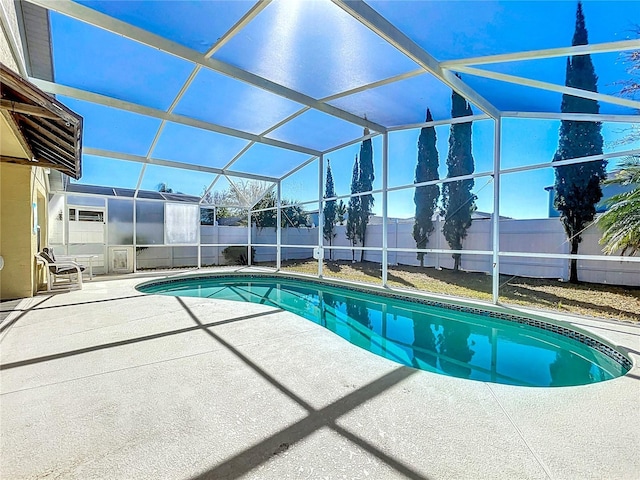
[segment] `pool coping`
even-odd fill
[[[518,311],[506,306],[487,303],[479,301],[472,302],[456,299],[446,299],[425,293],[408,290],[373,285],[357,282],[334,279],[320,278],[309,275],[288,272],[284,273],[275,271],[266,272],[252,271],[227,271],[225,272],[193,273],[180,274],[169,277],[142,282],[134,286],[137,291],[142,287],[151,285],[176,283],[185,279],[234,277],[265,278],[279,278],[340,287],[356,292],[375,293],[384,297],[452,310],[475,314],[480,316],[500,319],[534,327],[575,340],[594,349],[607,356],[625,369],[627,374],[634,366],[634,361],[622,348],[605,339],[572,324],[570,329],[563,325],[569,322],[547,318],[540,315]]]

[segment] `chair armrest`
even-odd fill
[[[56,267],[56,269],[60,268],[67,269],[71,268],[75,269],[79,273],[83,272],[85,269],[85,267],[81,265],[76,262],[68,260],[60,261],[56,260],[55,262],[50,262],[49,265],[52,266]]]
[[[57,270],[61,269],[66,270],[75,269],[78,274],[81,274],[86,268],[76,262],[69,260],[58,260],[54,262],[50,262],[45,258],[39,254],[36,254],[36,260],[40,263],[44,263],[46,269],[47,268],[52,267],[56,270],[55,274],[62,274],[64,273]],[[66,272],[67,274],[72,272]]]

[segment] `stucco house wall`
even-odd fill
[[[46,170],[40,167],[36,167],[0,162],[0,255],[3,259],[4,265],[0,272],[0,299],[5,300],[33,296],[42,280],[42,272],[38,272],[35,256],[38,250],[38,238],[42,243],[40,247],[46,246],[47,230],[47,209],[48,185]],[[19,74],[18,62],[23,62],[23,54],[14,2],[10,0],[0,0],[2,19],[2,33],[0,37],[0,62]],[[0,153],[15,155],[15,143],[10,135],[0,135]]]

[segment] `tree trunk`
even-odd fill
[[[424,266],[424,253],[421,257],[420,255],[420,267],[423,268]]]
[[[452,256],[454,260],[454,271],[459,271],[459,269],[461,261],[461,254],[457,253],[455,254],[452,255]]]
[[[365,247],[365,243],[366,227],[363,231],[362,240],[362,247]],[[365,249],[361,250],[361,255],[360,262],[363,262],[364,259]]]
[[[573,257],[570,262],[570,275],[569,282],[573,284],[578,284],[579,282],[578,278],[577,265],[577,260]],[[578,253],[580,239],[581,238],[577,235],[572,238],[571,243],[571,254],[574,255]]]

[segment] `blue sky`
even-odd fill
[[[418,66],[329,2],[273,2],[238,34],[212,56],[318,99],[394,75],[414,71]],[[575,19],[576,1],[526,2],[488,1],[370,1],[370,5],[439,60],[566,46],[570,45]],[[194,67],[190,62],[56,13],[51,13],[56,82],[166,111]],[[304,105],[203,68],[176,107],[175,113],[260,135]],[[203,53],[252,6],[253,2],[206,1],[196,2],[106,1],[81,3]],[[428,106],[436,120],[450,117],[450,90],[427,73],[374,89],[330,100],[330,104],[388,126],[422,122]],[[155,118],[63,97],[59,99],[85,118],[84,146],[146,156],[161,121]],[[185,163],[222,167],[248,144],[247,140],[168,122],[150,156]],[[558,143],[559,121],[504,120],[502,167],[506,168],[550,161]],[[309,110],[287,124],[265,134],[269,138],[323,150],[360,136],[362,128],[320,112]],[[545,217],[547,212],[547,193],[543,188],[553,183],[553,169],[503,176],[501,214],[521,218]],[[585,1],[584,10],[591,44],[632,38],[632,19],[640,19],[640,2],[610,1]],[[503,110],[559,111],[561,95],[466,75],[464,80]],[[234,170],[278,176],[308,159],[308,155],[256,143],[234,166]],[[135,188],[142,165],[85,155],[81,182]],[[419,129],[390,133],[389,187],[413,182]],[[184,193],[199,194],[215,178],[211,174],[153,166],[146,169],[141,188],[153,188],[161,181]],[[482,66],[489,70],[560,84],[564,83],[564,57]],[[617,53],[592,55],[601,92],[615,94],[620,87],[615,83],[626,76],[625,65]],[[493,158],[493,122],[474,121],[472,143],[477,172],[491,171]],[[284,197],[304,201],[317,198],[317,162],[283,182]],[[329,154],[338,194],[348,194],[352,166],[359,144]],[[389,215],[407,218],[413,214],[413,189],[389,194]],[[488,178],[475,180],[479,211],[492,212],[492,186]],[[445,174],[449,127],[437,127],[441,179]],[[625,125],[604,124],[605,151],[613,151]],[[381,188],[381,137],[374,138],[375,188]],[[630,108],[601,103],[601,113],[630,114]]]

